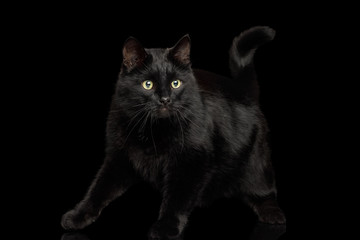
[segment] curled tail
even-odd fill
[[[254,54],[257,48],[263,44],[267,42],[272,40],[275,36],[275,30],[269,27],[263,26],[257,26],[247,30],[243,32],[238,36],[234,38],[232,45],[230,49],[230,57],[229,62],[231,73],[233,78],[241,82],[243,91],[243,93],[249,98],[258,100],[259,91],[254,68],[253,64],[253,60]]]

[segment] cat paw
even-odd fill
[[[281,209],[276,207],[271,207],[273,208],[263,208],[259,213],[259,222],[270,224],[286,224],[286,219],[284,214]]]
[[[152,240],[183,240],[182,236],[180,234],[179,230],[176,226],[172,226],[168,224],[159,222],[156,222],[151,228],[148,235],[149,238],[147,239]]]
[[[82,229],[94,222],[96,219],[96,217],[93,217],[87,214],[82,214],[75,210],[70,210],[62,216],[61,222],[61,226],[66,230],[77,230]]]

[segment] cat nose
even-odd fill
[[[165,104],[165,105],[170,103],[170,98],[168,97],[161,97],[160,99],[160,103]]]

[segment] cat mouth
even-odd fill
[[[158,108],[158,116],[161,118],[165,118],[170,116],[170,111],[169,107],[165,106],[162,106]]]

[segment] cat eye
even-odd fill
[[[179,80],[175,80],[171,82],[172,89],[173,87],[175,89],[180,87],[181,85],[181,81]]]
[[[153,85],[153,82],[148,80],[144,81],[143,81],[142,85],[144,89],[148,90],[152,89]]]

